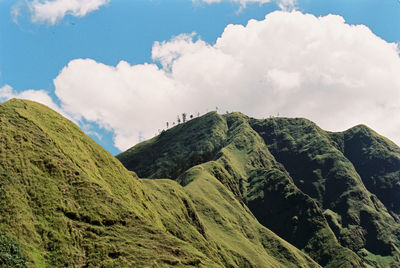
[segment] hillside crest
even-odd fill
[[[25,267],[74,266],[197,267],[397,267],[400,263],[400,210],[400,147],[362,124],[338,133],[324,131],[311,121],[300,118],[271,118],[258,120],[240,113],[220,114],[212,112],[169,129],[152,139],[136,145],[115,158],[85,134],[72,122],[43,105],[29,101],[13,99],[0,105],[0,265]]]

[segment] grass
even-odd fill
[[[213,200],[212,204],[207,205],[208,209],[225,198],[218,195],[227,190],[234,198],[231,204],[238,202],[245,210],[249,209],[259,222],[286,240],[305,252],[321,265],[328,267],[368,267],[372,261],[358,251],[363,248],[375,256],[383,256],[375,260],[376,265],[398,265],[399,228],[396,202],[399,184],[399,150],[396,145],[363,126],[341,133],[326,132],[307,119],[272,118],[264,120],[253,119],[239,113],[233,113],[221,116],[215,113],[209,114],[173,128],[149,141],[139,144],[116,157],[128,168],[151,178],[159,178],[162,174],[179,182],[186,191],[196,186],[196,191],[190,197],[206,195],[198,190],[208,183],[205,178],[217,180],[223,187],[216,185],[206,188],[206,192],[214,192],[201,199],[198,204]],[[228,213],[220,209],[215,209],[216,213],[209,211],[218,222],[229,227],[231,222],[219,217]],[[359,142],[355,137],[362,129],[372,141]],[[199,144],[211,144],[208,150],[197,150]],[[205,151],[208,157],[198,157],[193,161],[193,155],[202,155]],[[230,241],[227,236],[220,239]],[[152,151],[157,153],[151,159]],[[229,244],[238,244],[237,240]],[[230,206],[228,211],[235,211]],[[218,227],[211,226],[212,231]],[[162,159],[159,163],[154,159]],[[241,245],[241,249],[249,247]]]
[[[352,163],[363,180],[364,184],[368,190],[374,193],[396,219],[399,220],[400,206],[400,148],[392,142],[365,126],[360,125],[350,129],[342,134],[343,146],[343,153]]]
[[[31,267],[183,267],[263,267],[267,265],[274,267],[320,267],[312,259],[258,223],[246,206],[213,175],[226,173],[220,163],[209,164],[214,173],[202,173],[204,177],[195,175],[202,167],[194,168],[185,173],[189,182],[186,188],[171,180],[155,180],[139,179],[136,174],[125,169],[121,163],[82,132],[76,125],[44,106],[30,101],[12,100],[0,105],[0,203],[1,265],[25,265]],[[181,159],[187,156],[196,163],[214,158],[214,152],[223,145],[228,127],[224,119],[216,114],[209,114],[205,121],[214,129],[202,128],[202,122],[193,120],[193,129],[203,129],[203,137],[215,137],[212,141],[199,141],[196,145],[200,152],[197,156],[189,149],[181,154],[170,154]],[[172,161],[167,167],[180,171]],[[165,166],[162,162],[169,159],[165,156],[156,165]],[[183,131],[188,127],[181,125]]]
[[[364,126],[358,126],[342,133],[326,132],[306,119],[275,118],[256,120],[239,113],[233,113],[222,116],[214,112],[175,127],[148,141],[137,145],[118,156],[119,161],[83,133],[76,125],[44,106],[30,101],[12,100],[0,105],[0,265],[22,267],[96,266],[111,267],[369,267],[394,267],[400,265],[398,209],[400,150],[396,145]],[[139,179],[135,172],[140,176],[152,179]]]
[[[385,256],[392,259],[392,265],[398,265],[398,252],[396,248],[399,243],[398,224],[378,197],[379,191],[373,187],[368,187],[368,179],[365,173],[368,168],[357,165],[362,158],[358,156],[350,157],[360,150],[381,154],[390,151],[393,158],[400,157],[396,146],[372,131],[368,131],[370,138],[376,141],[375,146],[387,148],[378,150],[367,143],[360,144],[356,139],[350,139],[355,131],[365,131],[369,128],[359,126],[342,133],[331,133],[324,131],[311,122],[303,119],[274,118],[262,121],[253,120],[252,126],[257,130],[264,139],[269,149],[279,162],[283,164],[297,186],[316,201],[321,209],[329,212],[326,216],[330,223],[332,229],[341,244],[357,253],[363,247],[374,254]],[[375,174],[380,172],[378,166],[383,165],[389,169],[398,171],[398,164],[392,161],[388,161],[389,157],[384,156],[385,160],[381,161],[370,157],[369,169],[374,170]],[[393,179],[399,181],[399,177]]]
[[[13,239],[7,237],[1,234],[0,235],[0,266],[3,267],[19,267],[17,268],[27,267],[26,264],[26,260],[22,257],[20,247],[18,243]]]
[[[214,176],[214,172],[208,170],[223,169],[221,165],[216,162],[210,162],[193,168],[189,173],[196,178],[189,184],[184,189],[192,199],[208,234],[214,239],[219,242],[221,251],[229,253],[224,259],[224,266],[253,267],[319,267],[309,257],[267,229],[259,223],[230,190],[226,187]]]
[[[227,127],[225,120],[214,112],[210,112],[201,118],[197,118],[168,130],[148,141],[141,143],[130,149],[118,155],[117,158],[130,170],[135,166],[135,171],[140,177],[147,178],[175,178],[190,167],[197,164],[210,160],[214,157],[215,152],[219,150],[226,135]],[[140,157],[144,152],[148,157]]]
[[[0,172],[1,176],[0,233],[19,244],[21,258],[26,260],[28,267],[92,266],[117,267],[134,266],[138,267],[147,266],[161,267],[167,263],[181,265],[192,262],[209,263],[208,258],[190,244],[167,232],[160,216],[152,205],[150,198],[143,190],[142,182],[132,173],[128,171],[112,156],[84,134],[76,125],[42,105],[27,101],[13,100],[0,105],[0,117],[2,130],[0,134]]]

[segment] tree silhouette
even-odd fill
[[[178,114],[177,119],[177,123],[180,124],[181,122],[181,120]]]
[[[184,124],[186,121],[187,114],[186,113],[182,113],[182,120]]]

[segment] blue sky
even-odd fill
[[[53,24],[48,21],[34,21],[33,16],[26,3],[31,2],[2,0],[0,6],[0,88],[12,90],[12,94],[3,93],[0,100],[4,101],[11,96],[17,96],[28,90],[42,90],[51,97],[53,103],[83,127],[86,132],[114,155],[127,147],[132,136],[132,145],[138,142],[137,136],[149,138],[164,126],[165,120],[172,121],[176,118],[164,119],[162,108],[146,120],[154,123],[154,130],[149,126],[143,126],[143,121],[133,118],[130,123],[128,119],[116,125],[107,121],[114,116],[119,118],[119,114],[110,115],[105,108],[101,115],[95,115],[97,104],[80,112],[70,111],[77,105],[65,91],[72,83],[63,76],[69,78],[72,73],[72,68],[89,62],[78,62],[74,65],[67,65],[77,59],[92,60],[88,66],[98,67],[107,70],[123,61],[131,67],[154,63],[163,73],[167,73],[167,87],[176,82],[175,73],[162,66],[162,62],[172,53],[178,53],[181,60],[187,55],[183,47],[201,47],[213,46],[229,24],[240,24],[246,26],[248,21],[252,19],[262,22],[267,14],[280,9],[277,2],[265,3],[249,3],[244,7],[234,1],[223,1],[215,3],[180,1],[142,0],[133,1],[111,0],[92,11],[80,16],[67,15]],[[348,25],[365,24],[373,33],[365,33],[365,41],[373,44],[375,36],[383,39],[386,43],[371,47],[371,51],[388,50],[385,59],[394,64],[393,69],[397,70],[398,58],[389,52],[388,44],[400,42],[400,2],[396,0],[381,0],[327,1],[299,0],[293,7],[302,14],[312,14],[317,17],[335,14],[342,16]],[[275,108],[262,110],[262,103],[258,110],[246,109],[252,105],[251,100],[241,103],[238,99],[246,93],[235,92],[238,100],[221,104],[217,101],[213,103],[196,103],[196,109],[187,113],[205,112],[221,105],[228,110],[242,109],[246,113],[257,116],[279,112],[286,116],[305,116],[319,123],[329,120],[336,123],[322,125],[323,127],[338,130],[346,128],[355,123],[367,123],[382,133],[399,142],[400,134],[394,130],[385,128],[381,119],[398,107],[397,102],[391,102],[389,95],[396,91],[397,82],[386,86],[388,99],[382,99],[375,107],[385,107],[366,118],[361,116],[356,117],[341,125],[341,118],[319,117],[317,110],[304,110],[302,106],[289,111],[284,105],[292,105],[293,101],[282,93],[284,88],[291,88],[294,80],[305,80],[293,70],[284,73],[274,65],[268,73],[270,78],[279,79],[292,82],[279,82],[275,88],[264,88],[274,93],[273,97],[287,103]],[[363,109],[369,109],[368,105],[373,105],[374,96],[380,89],[376,88],[376,92],[371,88],[370,98],[362,102],[366,104],[354,113],[364,115]],[[345,96],[341,88],[332,88],[331,83],[325,85],[339,101]],[[156,41],[167,43],[159,54],[152,58],[152,50]],[[140,114],[144,119],[149,112],[141,108],[125,111]],[[383,60],[375,58],[361,64],[372,66]],[[52,80],[59,77],[58,87],[65,93],[55,94],[56,86]],[[178,80],[181,85],[199,84],[199,82]],[[113,81],[106,80],[109,89],[104,90],[113,91]],[[330,98],[327,94],[316,100],[314,104]],[[120,126],[131,124],[138,127],[127,130]],[[192,105],[182,105],[181,110],[185,113]],[[356,99],[358,94],[363,94],[361,90],[349,95]],[[20,14],[17,18],[11,12],[17,8]],[[87,95],[77,96],[77,98],[90,98],[93,91]],[[185,34],[196,33],[194,37],[181,37]],[[146,72],[147,79],[152,80],[151,72]],[[308,80],[301,87],[313,84]],[[168,42],[174,48],[167,49]],[[91,86],[85,79],[85,87]],[[114,140],[120,136],[120,144]],[[253,85],[243,82],[244,87]],[[349,50],[354,49],[349,42]],[[339,49],[340,44],[331,50]],[[359,39],[354,39],[351,44],[355,43]],[[147,85],[145,80],[139,83]],[[337,21],[332,24],[341,25]],[[386,81],[388,78],[378,77]],[[155,85],[163,85],[161,81]],[[60,72],[67,66],[64,73]],[[353,84],[347,90],[354,88]],[[195,42],[202,40],[202,44]],[[267,99],[264,106],[268,106]],[[228,81],[225,87],[229,87]],[[279,94],[275,94],[279,88]]]

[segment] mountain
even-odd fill
[[[43,105],[29,101],[13,99],[0,105],[0,267],[216,267],[321,267],[311,256],[276,234],[258,221],[247,205],[251,197],[256,201],[257,193],[244,195],[243,187],[250,189],[243,180],[241,185],[231,172],[239,172],[245,177],[248,170],[244,163],[254,155],[233,153],[228,160],[229,152],[220,150],[228,137],[228,126],[225,119],[214,113],[164,132],[162,136],[137,146],[146,159],[161,153],[159,141],[166,141],[171,134],[181,133],[182,139],[178,144],[166,143],[157,166],[149,160],[138,168],[144,174],[161,172],[178,175],[172,179],[140,179],[135,172],[129,171],[115,158],[81,131],[75,124]],[[189,129],[194,126],[202,128],[205,135],[196,143],[183,139],[183,135],[191,135]],[[242,161],[232,170],[227,170],[222,161],[211,161],[217,153],[222,156],[225,152],[227,161]],[[361,260],[351,250],[343,250],[342,254],[346,263],[361,264]],[[342,249],[327,225],[322,226],[333,243],[332,250]],[[177,156],[191,156],[189,163],[183,157],[176,168],[169,151],[175,151]],[[316,202],[302,194],[312,208],[324,219]],[[203,146],[197,155],[190,147]],[[148,147],[155,150],[151,155],[145,151]],[[209,121],[216,124],[202,125]]]
[[[396,267],[400,265],[399,241],[400,147],[366,127],[361,125],[340,133],[326,132],[307,119],[273,118],[259,120],[237,113],[222,115],[212,112],[165,131],[158,136],[135,146],[115,158],[81,131],[74,123],[41,104],[29,101],[13,99],[0,105],[0,267]]]
[[[300,118],[271,118],[259,120],[237,113],[222,115],[212,112],[165,131],[158,136],[135,146],[117,156],[127,169],[136,171],[139,176],[152,179],[165,178],[176,180],[194,201],[195,208],[199,210],[208,202],[209,207],[215,207],[226,201],[226,215],[240,207],[264,226],[308,255],[322,267],[400,267],[399,201],[400,197],[400,148],[392,142],[365,126],[361,125],[339,133],[324,131],[311,121]],[[224,226],[229,226],[231,222],[208,208],[207,213],[200,214],[200,220],[210,215]],[[204,220],[204,224],[209,231],[215,229],[215,223]],[[230,200],[217,193],[227,192],[234,198]]]

